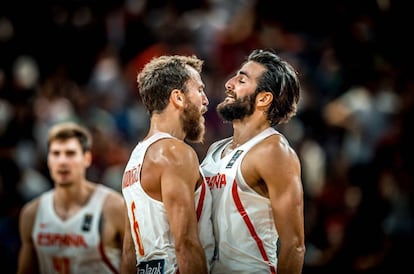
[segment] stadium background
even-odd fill
[[[61,120],[77,120],[89,126],[94,136],[94,162],[88,177],[119,190],[123,167],[131,149],[148,128],[147,115],[140,102],[135,83],[136,72],[153,56],[164,54],[194,54],[206,60],[203,75],[210,104],[206,119],[207,131],[204,144],[194,146],[202,159],[210,142],[231,134],[231,125],[221,122],[213,108],[223,98],[225,81],[253,48],[272,48],[295,65],[301,76],[302,94],[298,114],[289,124],[278,127],[288,138],[301,159],[305,197],[306,258],[303,273],[409,273],[412,268],[410,249],[413,245],[413,129],[414,79],[412,71],[411,12],[406,2],[394,0],[338,0],[292,1],[212,0],[177,1],[145,0],[46,0],[42,1],[8,0],[0,2],[0,260],[3,273],[15,273],[19,244],[17,219],[22,204],[50,188],[51,184],[45,163],[46,155],[45,135],[50,125]]]

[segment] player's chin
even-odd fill
[[[208,108],[204,106],[203,106],[201,110],[201,115],[204,115],[208,110]]]
[[[194,134],[188,135],[187,136],[186,140],[192,143],[202,143],[204,142],[205,128],[204,124],[200,124],[196,135],[193,131]]]
[[[68,180],[58,180],[60,181],[56,181],[55,183],[57,186],[64,187],[68,187],[72,185],[73,184],[72,181]]]
[[[226,97],[223,101],[222,103],[225,104],[227,104],[235,102],[235,98],[233,97]]]
[[[200,125],[200,131],[197,141],[197,143],[202,143],[204,142],[205,130],[205,125],[204,123]]]

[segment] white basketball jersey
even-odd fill
[[[213,224],[216,241],[216,250],[211,273],[220,273],[224,274],[237,273],[275,273],[277,264],[277,247],[278,233],[275,227],[269,198],[260,195],[248,186],[241,173],[241,162],[250,149],[268,136],[279,133],[274,128],[268,128],[221,159],[223,149],[232,141],[231,137],[217,142],[211,145],[201,165],[213,197]]]
[[[131,227],[131,231],[136,253],[138,273],[177,273],[178,268],[175,253],[174,244],[174,240],[168,220],[165,208],[163,203],[148,196],[141,186],[141,168],[147,149],[155,142],[161,139],[168,138],[175,138],[170,135],[165,133],[157,133],[146,140],[138,144],[133,151],[124,173],[122,186],[122,192],[127,205],[129,218]],[[195,203],[200,239],[206,254],[206,257],[210,265],[212,260],[214,251],[214,240],[211,216],[212,197],[203,175],[203,184],[195,191]]]
[[[62,220],[55,212],[53,202],[53,190],[48,191],[41,196],[32,234],[33,240],[37,253],[39,263],[40,273],[44,274],[51,273],[68,274],[115,273],[119,273],[121,250],[113,248],[104,247],[100,235],[100,221],[102,214],[102,207],[107,194],[109,190],[104,185],[98,185],[87,204],[74,215],[66,220]]]

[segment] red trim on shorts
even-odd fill
[[[276,274],[276,270],[274,266],[270,263],[267,255],[263,245],[263,242],[258,235],[240,199],[237,189],[237,184],[235,179],[232,186],[232,195],[237,209],[246,224],[247,227],[251,235],[255,241],[261,254],[264,261],[268,264],[270,269],[270,273],[275,274]]]

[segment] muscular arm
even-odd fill
[[[304,237],[303,193],[301,178],[300,163],[296,154],[289,146],[286,141],[279,136],[274,136],[264,141],[264,142],[255,154],[254,158],[259,156],[266,161],[250,161],[254,166],[259,180],[264,181],[266,185],[271,205],[276,228],[279,234],[280,248],[278,256],[278,263],[277,270],[278,274],[289,273],[302,273],[305,250]]]
[[[162,167],[161,180],[161,190],[162,198],[169,220],[171,229],[175,242],[175,250],[180,273],[182,274],[191,273],[207,273],[207,265],[204,251],[199,238],[198,231],[194,200],[194,193],[196,184],[200,177],[198,166],[199,162],[196,153],[186,144],[179,142],[178,141],[165,152],[165,160]]]
[[[19,231],[20,235],[21,245],[19,252],[18,263],[18,267],[17,274],[39,273],[37,257],[33,241],[31,235],[33,228],[35,217],[39,202],[38,200],[34,200],[23,207],[19,217]]]
[[[132,237],[131,234],[129,219],[127,214],[125,214],[124,226],[125,232],[124,230],[124,235],[122,252],[121,269],[121,273],[124,274],[133,274],[137,273],[136,260],[136,255]]]
[[[125,219],[127,215],[125,207],[125,203],[123,198],[121,194],[113,190],[108,193],[103,209],[103,220],[102,224],[103,226],[102,239],[104,246],[111,247],[122,250],[123,248],[123,243],[125,235]],[[122,266],[122,254],[120,260]],[[136,253],[132,253],[133,257]]]

